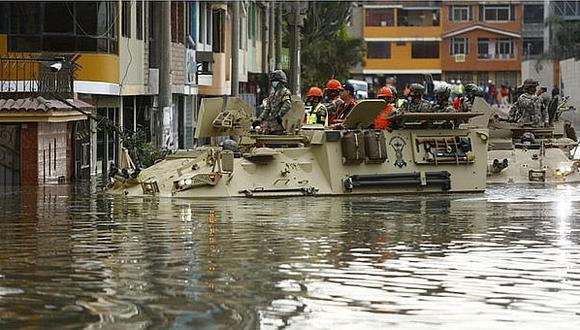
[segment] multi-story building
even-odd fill
[[[364,39],[366,47],[366,53],[362,67],[353,69],[353,76],[360,79],[364,79],[376,86],[384,85],[386,77],[396,76],[399,86],[411,82],[425,80],[425,74],[431,74],[434,79],[439,79],[441,74],[441,61],[440,46],[442,29],[441,20],[441,11],[437,1],[388,1],[373,1],[364,3],[361,7],[353,9],[353,17],[350,24],[350,32],[353,37],[360,37]],[[357,28],[357,24],[362,24],[363,28]]]
[[[525,61],[526,59],[539,58],[545,51],[544,47],[545,19],[545,12],[546,1],[526,1],[522,3],[522,27],[521,31],[522,37],[522,57]]]
[[[469,1],[443,1],[441,20],[442,24],[442,41],[441,45],[443,77],[447,81],[452,80],[471,81],[481,84],[485,84],[490,80],[497,85],[516,86],[520,80],[520,66],[522,54],[522,40],[521,29],[522,15],[521,4],[514,2],[480,1],[476,3]]]
[[[201,97],[227,95],[231,92],[232,28],[231,1],[171,1],[171,59],[162,58],[160,42],[161,26],[161,2],[139,0],[82,2],[0,2],[0,57],[47,57],[62,56],[74,58],[77,66],[74,82],[74,90],[78,98],[94,106],[94,114],[107,118],[126,130],[146,129],[151,137],[161,124],[168,134],[165,142],[172,148],[189,148],[193,146],[197,110]],[[273,68],[264,62],[272,57],[265,42],[273,6],[265,2],[252,0],[243,3],[240,13],[240,50],[238,50],[240,91],[245,99],[254,103],[260,75]],[[91,121],[90,126],[92,133],[90,137],[88,164],[91,174],[106,172],[110,162],[118,160],[121,144],[114,131],[97,130],[97,122]],[[171,60],[171,79],[172,107],[164,116],[164,123],[157,123],[160,62]]]

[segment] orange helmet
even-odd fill
[[[339,80],[334,79],[332,79],[328,81],[326,85],[326,89],[331,90],[340,90],[342,89],[342,85]]]
[[[315,86],[314,86],[310,88],[307,93],[307,97],[323,97],[323,93],[321,89]]]
[[[386,87],[381,87],[378,91],[378,96],[381,97],[392,97],[393,95],[392,90],[390,88]]]

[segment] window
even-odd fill
[[[116,30],[117,4],[109,1],[100,1],[96,2],[47,2],[43,4],[30,2],[16,3],[4,5],[4,15],[11,18],[8,28],[8,40],[9,50],[13,52],[45,51],[54,52],[83,52],[116,53],[117,49]]]
[[[366,9],[366,13],[365,26],[394,26],[394,13],[393,9]]]
[[[478,41],[478,58],[489,59],[493,57],[493,54],[490,54],[490,40],[487,38],[479,38]]]
[[[214,9],[213,12],[212,25],[213,23],[212,32],[213,32],[212,37],[213,42],[212,47],[212,51],[216,53],[221,53],[225,52],[225,37],[224,33],[226,17],[226,12],[222,9]]]
[[[470,19],[470,13],[471,9],[469,5],[453,5],[451,6],[450,7],[450,13],[449,17],[451,21],[459,21],[457,22],[465,21],[469,21]]]
[[[391,57],[390,46],[390,42],[367,42],[367,58],[377,58],[386,59]]]
[[[462,37],[453,37],[452,39],[451,37],[450,49],[450,53],[451,55],[462,54],[468,54],[468,38]]]
[[[439,42],[412,42],[411,46],[412,54],[412,58],[418,58],[416,59],[427,58],[439,58]]]
[[[171,41],[177,43],[183,43],[185,39],[184,32],[184,2],[171,2]]]
[[[440,24],[439,9],[432,9],[420,10],[398,9],[397,12],[397,26],[439,26]]]
[[[542,4],[536,4],[532,5],[524,5],[523,8],[523,23],[543,23],[544,21],[544,5]]]
[[[514,5],[480,5],[480,20],[485,21],[507,21],[514,20]]]
[[[505,38],[498,39],[498,40],[496,44],[497,51],[495,52],[500,55],[498,56],[501,58],[509,58],[514,56],[514,45],[513,40]]]
[[[136,5],[136,38],[139,40],[143,40],[143,1],[141,0],[137,0]]]
[[[131,2],[129,1],[123,1],[122,4],[122,36],[125,37],[130,38],[131,36]]]
[[[526,38],[524,39],[523,40],[523,54],[527,56],[534,55],[540,55],[543,53],[544,41],[542,38]]]

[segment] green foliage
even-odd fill
[[[302,63],[302,70],[303,88],[306,89],[314,85],[323,87],[328,79],[333,78],[343,81],[350,77],[350,68],[359,64],[363,61],[363,40],[349,37],[346,28],[346,23],[350,15],[351,2],[319,1],[313,1],[308,4],[308,12],[304,22],[301,59]]]
[[[546,21],[546,25],[550,26],[552,33],[548,57],[558,60],[561,60],[574,57],[580,57],[580,21],[568,21],[559,16],[551,16]]]

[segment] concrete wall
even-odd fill
[[[580,61],[572,58],[566,60],[560,61],[560,65],[561,77],[563,87],[562,92],[563,90],[564,95],[568,95],[572,98],[570,104],[576,107],[577,109],[580,108],[580,80],[577,78],[580,77]],[[580,116],[576,112],[576,117]]]
[[[70,148],[69,133],[67,123],[38,123],[38,179],[40,183],[47,182],[54,182],[58,181],[59,177],[70,178],[69,167],[68,163],[73,160],[67,158],[68,150]]]
[[[521,72],[522,82],[526,79],[531,78],[537,80],[541,86],[546,86],[549,90],[559,83],[554,81],[554,65],[552,61],[548,60],[538,61],[540,60],[527,60],[521,62]]]

